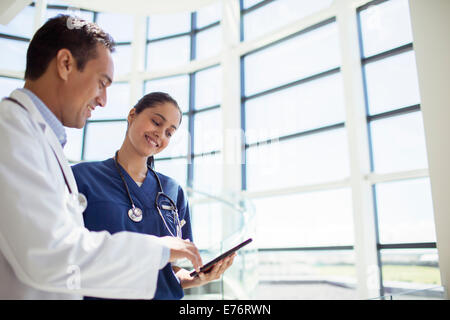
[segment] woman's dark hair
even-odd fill
[[[176,100],[172,98],[169,94],[162,92],[153,92],[143,96],[137,103],[134,107],[136,114],[141,113],[144,109],[155,107],[162,104],[166,103],[170,103],[174,105],[178,110],[180,114],[180,124],[182,117],[182,112]],[[154,159],[151,155],[147,160],[147,164],[152,168],[154,168]]]
[[[100,28],[96,23],[89,22],[77,17],[66,15],[59,15],[48,20],[34,35],[29,45],[27,52],[27,59],[25,75],[25,79],[35,80],[42,76],[46,70],[51,60],[56,56],[58,51],[62,49],[68,49],[72,54],[76,61],[78,70],[82,71],[88,61],[97,57],[97,44],[102,44],[112,52],[114,51],[115,43],[111,36]]]

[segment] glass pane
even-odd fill
[[[248,148],[246,153],[247,175],[247,189],[252,191],[291,187],[312,184],[328,182],[347,178],[349,175],[349,170],[347,138],[345,129],[336,129],[325,132],[287,140]]]
[[[105,107],[101,107],[97,106],[96,110],[92,114],[91,120],[104,119],[126,119],[130,110],[133,106],[130,103],[130,87],[129,83],[113,83],[107,90],[107,103]]]
[[[413,42],[410,18],[408,0],[395,0],[393,1],[386,1],[379,4],[370,6],[366,9],[360,12],[361,29],[363,41],[363,56],[367,57],[375,54],[380,53],[399,46]]]
[[[222,46],[222,29],[220,25],[215,27],[207,29],[197,34],[197,42],[196,59],[199,60],[211,57],[220,53]]]
[[[411,51],[406,53],[393,56],[382,60],[367,64],[364,68],[366,77],[368,102],[370,114],[375,114],[403,107],[414,105],[420,103],[420,97],[415,57],[414,51]]]
[[[264,0],[243,0],[243,8],[245,9],[257,4],[263,1]]]
[[[221,195],[222,185],[222,157],[220,153],[218,154],[201,156],[196,156],[193,160],[194,167],[194,171],[193,188],[200,191],[206,192],[210,194],[217,195]]]
[[[6,25],[0,24],[0,33],[10,35],[16,36],[23,37],[30,39],[32,36],[34,24],[34,7],[27,6]]]
[[[219,105],[222,100],[222,68],[218,66],[199,71],[195,74],[196,80],[195,89],[195,109],[197,110],[212,106]]]
[[[173,69],[188,63],[190,59],[190,37],[188,35],[167,40],[152,42],[147,45],[147,70],[149,71]]]
[[[374,171],[378,173],[384,173],[407,170],[423,169],[428,167],[426,146],[422,114],[418,112],[374,121],[370,123],[372,143],[374,166]]]
[[[277,44],[251,54],[245,57],[245,92],[246,96],[297,80],[331,69],[339,66],[340,62],[339,44],[336,23],[332,23],[312,31],[289,39]]]
[[[145,94],[158,91],[167,93],[174,98],[179,106],[183,112],[187,112],[189,108],[189,77],[187,74],[178,76],[163,78],[147,81],[145,83]]]
[[[351,300],[358,299],[357,293],[355,289],[356,278],[355,257],[353,251],[283,251],[261,252],[258,252],[258,270],[259,284],[256,293],[255,299],[270,300],[307,300],[316,299],[339,300]]]
[[[12,91],[13,91],[18,88],[22,88],[24,85],[24,81],[19,79],[8,78],[4,77],[0,77],[0,100],[4,97],[9,97]]]
[[[175,134],[171,137],[169,145],[161,152],[156,155],[155,158],[177,157],[180,156],[187,156],[190,135],[188,129],[188,123],[189,119],[188,116],[183,116],[182,121],[180,127],[176,130]]]
[[[413,179],[384,183],[380,183],[376,185],[376,198],[380,243],[401,243],[436,242],[431,191],[430,183],[428,178],[424,179]]]
[[[442,290],[424,290],[430,288],[435,288],[441,285],[440,273],[438,263],[438,254],[437,249],[398,249],[394,250],[381,250],[381,260],[382,266],[383,286],[386,294],[391,294],[394,300],[406,299],[410,300],[423,299],[443,299],[444,297]],[[423,290],[419,292],[416,290]]]
[[[121,121],[119,122],[111,122],[89,123],[86,126],[86,133],[85,143],[84,160],[92,161],[103,160],[113,157],[115,153],[121,146],[125,137],[127,125],[127,121]]]
[[[73,162],[82,160],[81,159],[82,146],[83,136],[83,129],[71,128],[65,127],[65,129],[67,136],[67,142],[65,146],[64,147],[64,153],[66,157],[69,161],[73,161]]]
[[[316,192],[258,199],[253,200],[257,216],[257,228],[255,237],[258,242],[258,247],[265,248],[288,247],[303,247],[316,246],[353,245],[353,226],[351,189],[336,189]]]
[[[201,28],[221,20],[222,16],[222,5],[220,1],[218,1],[214,3],[205,7],[201,8],[197,11],[197,18],[196,25],[197,23],[197,28]]]
[[[280,28],[330,6],[333,0],[317,0],[313,1],[307,0],[284,0],[282,1],[273,1],[259,8],[244,15],[243,19],[245,40],[251,40],[259,37],[269,32]],[[273,17],[282,17],[282,19],[278,18]]]
[[[114,73],[116,77],[120,75],[123,75],[131,72],[132,50],[132,49],[131,45],[117,45],[115,48],[115,52],[112,53],[112,56],[114,64]]]
[[[158,160],[157,155],[155,158],[155,170],[172,178],[176,180],[181,186],[185,186],[187,181],[187,158],[180,159],[162,160]]]
[[[222,129],[222,118],[221,109],[217,108],[212,110],[196,113],[194,117],[194,153],[197,154],[209,152],[218,150],[222,149],[222,138],[223,134]]]
[[[202,204],[197,204],[190,207],[191,211],[191,219],[194,242],[199,249],[209,249],[221,241],[222,237],[222,217],[221,210],[222,206],[218,203],[206,203]]]
[[[24,72],[26,65],[26,55],[29,43],[29,42],[20,41],[0,38],[0,48],[1,46],[0,55],[0,69],[11,71],[17,71]]]
[[[343,86],[341,73],[309,82],[249,100],[245,104],[246,118],[246,142],[251,143],[305,131],[346,121],[345,120],[345,110],[343,92]]]
[[[191,13],[181,12],[182,13],[168,14],[156,14],[149,17],[148,31],[147,35],[148,39],[153,39],[181,33],[189,32],[191,28]]]
[[[134,20],[133,16],[129,15],[108,13],[98,13],[96,21],[98,25],[111,35],[116,42],[129,42],[133,40],[134,30]]]

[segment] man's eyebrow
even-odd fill
[[[165,117],[162,115],[158,113],[154,113],[154,114],[159,116],[160,117],[165,121],[167,121]],[[173,127],[176,131],[177,129],[177,127],[173,125],[170,126]]]

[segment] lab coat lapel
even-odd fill
[[[16,90],[11,93],[11,97],[15,99],[21,103],[27,110],[30,114],[32,118],[38,125],[42,130],[47,141],[54,152],[66,178],[72,192],[74,193],[78,193],[76,182],[74,178],[73,173],[63,152],[62,146],[61,145],[53,130],[49,126],[43,117],[30,98],[24,93],[18,90]]]

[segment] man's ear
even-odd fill
[[[73,72],[76,68],[76,62],[71,52],[67,49],[61,49],[57,52],[56,59],[56,65],[58,76],[63,80],[67,81],[71,72]]]

